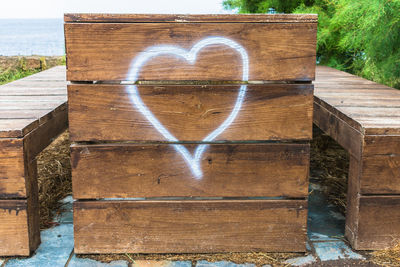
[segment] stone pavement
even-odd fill
[[[316,184],[311,183],[310,188],[313,192],[310,196],[309,203],[308,234],[309,238],[308,245],[309,254],[305,256],[287,260],[285,263],[292,266],[320,265],[321,263],[328,262],[333,266],[344,266],[347,260],[361,260],[365,258],[352,250],[345,241],[343,236],[345,219],[337,210],[333,205],[328,205],[320,187]],[[54,220],[60,225],[41,232],[42,243],[39,248],[33,256],[29,258],[0,260],[0,267],[12,267],[17,266],[24,267],[38,266],[48,267],[125,267],[129,266],[128,261],[121,260],[108,263],[103,263],[90,259],[84,259],[76,257],[73,252],[72,197],[68,197],[62,201],[66,211]],[[191,267],[192,263],[188,261],[151,261],[139,260],[130,266],[137,267]],[[195,266],[200,267],[255,267],[255,264],[237,264],[230,262],[222,261],[218,262],[198,261]]]

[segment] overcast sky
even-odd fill
[[[63,13],[70,13],[74,12],[79,13],[191,13],[195,14],[208,13],[212,14],[219,13],[229,13],[222,9],[222,0],[133,0],[1,0],[0,18],[62,18]]]

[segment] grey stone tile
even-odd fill
[[[334,242],[314,242],[313,245],[315,249],[317,255],[321,261],[326,261],[344,259],[363,259],[365,258],[361,255],[354,252],[342,241],[336,241]]]

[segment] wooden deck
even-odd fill
[[[314,107],[314,123],[333,138],[350,153],[350,164],[347,201],[348,203],[346,219],[346,235],[355,249],[380,249],[390,245],[400,238],[400,91],[350,74],[326,67],[318,67],[316,73]]]
[[[59,66],[10,83],[0,87],[0,226],[0,256],[15,255],[29,255],[40,243],[36,156],[58,135],[67,128],[67,95],[66,88],[65,67]]]

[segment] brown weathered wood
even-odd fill
[[[30,255],[29,240],[28,220],[27,209],[27,200],[0,200],[0,256],[15,256],[17,255],[26,256]]]
[[[23,142],[22,139],[0,139],[0,198],[22,198],[27,196],[26,191],[25,182],[23,146]]]
[[[360,204],[358,232],[358,241],[355,245],[356,249],[361,250],[372,250],[383,249],[397,244],[400,237],[400,195],[395,196],[361,196],[359,200]]]
[[[25,135],[24,140],[24,152],[28,160],[31,161],[44,149],[60,134],[67,128],[68,124],[68,114],[66,109],[62,109],[53,112],[52,117],[44,121],[36,129]]]
[[[321,105],[353,127],[358,124],[360,131],[366,135],[400,135],[400,91],[353,75],[330,68],[321,66],[317,68],[315,87],[315,102]]]
[[[199,41],[208,37],[222,36],[230,39],[241,45],[247,51],[249,62],[249,80],[296,80],[309,81],[314,79],[316,49],[316,23],[66,23],[65,28],[67,59],[67,79],[73,81],[93,81],[132,80],[132,77],[127,77],[132,61],[140,54],[150,47],[164,45],[174,46],[189,50]],[[242,80],[242,69],[243,63],[239,52],[225,45],[209,45],[200,50],[197,56],[195,64],[190,64],[183,59],[168,55],[162,55],[148,61],[141,69],[138,78],[144,80]]]
[[[281,22],[292,23],[317,22],[317,14],[239,14],[230,15],[218,14],[193,14],[189,15],[185,14],[81,14],[77,13],[77,14],[70,13],[64,15],[64,20],[66,23],[75,22],[83,23],[88,22],[116,22],[120,23],[155,22],[196,23],[207,23],[214,22],[233,23],[238,22],[242,23],[246,22],[253,23],[283,23]]]
[[[25,78],[0,87],[0,146],[0,199],[0,248],[0,256],[27,256],[40,245],[40,231],[37,174],[37,169],[35,156],[49,144],[67,125],[66,87],[65,74],[65,67],[57,67]],[[21,198],[13,201],[9,198]],[[62,87],[58,79],[63,83]]]
[[[307,202],[302,200],[183,200],[171,201],[79,201],[74,203],[74,219],[75,253],[123,253],[127,252],[142,253],[184,253],[215,252],[288,251],[305,251],[307,210]]]
[[[362,167],[362,171],[360,181],[361,194],[400,194],[400,136],[366,136],[364,140]]]
[[[146,145],[134,144],[110,144],[106,145],[72,145],[71,154],[74,198],[81,199],[136,197],[165,197],[169,196],[184,197],[231,197],[266,196],[307,197],[308,191],[309,145],[295,144],[209,144],[202,157],[200,162],[203,175],[200,179],[194,176],[185,161],[172,145],[164,144],[157,145],[151,144]],[[189,151],[193,152],[197,145],[184,145]]]
[[[358,230],[359,218],[359,208],[360,204],[359,201],[360,183],[360,179],[362,167],[359,160],[354,157],[350,155],[349,171],[348,178],[347,202],[346,211],[345,237],[346,237],[353,248],[357,249],[358,242],[359,236]]]
[[[38,174],[37,169],[37,163],[36,159],[26,163],[25,170],[25,174],[27,178],[26,184],[28,194],[27,203],[27,214],[28,218],[27,223],[28,223],[29,245],[29,249],[31,253],[36,250],[40,244],[41,240],[40,235],[40,220],[39,209],[40,211],[39,202],[39,195],[37,175]],[[27,161],[27,159],[24,160]]]
[[[400,91],[349,74],[325,67],[318,67],[315,85],[314,112],[314,122],[347,150],[351,154],[348,186],[346,220],[346,236],[355,250],[372,250],[381,249],[393,245],[400,236],[400,140]]]
[[[361,158],[362,149],[362,145],[363,135],[358,131],[320,105],[314,101],[314,122],[317,126],[334,139],[352,155],[359,159]]]
[[[32,130],[37,127],[39,123],[37,119],[35,118],[31,118],[29,119],[0,119],[0,138],[6,138],[23,137],[24,135]]]
[[[265,85],[249,85],[241,108],[236,118],[228,128],[215,138],[215,140],[292,140],[297,139],[304,140],[311,139],[312,111],[313,98],[311,85],[291,84],[267,84]],[[222,124],[232,112],[236,102],[240,85],[167,85],[147,85],[138,87],[142,100],[164,127],[180,141],[200,141]],[[70,132],[72,141],[107,140],[120,140],[167,141],[138,109],[132,103],[126,90],[126,86],[118,85],[92,85],[72,85],[68,86],[69,94]]]

